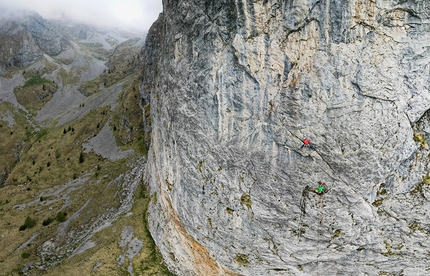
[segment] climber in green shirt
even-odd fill
[[[318,181],[319,186],[317,187],[315,191],[318,195],[322,195],[326,192],[324,188],[325,188],[325,184],[324,183],[320,181],[319,183]]]

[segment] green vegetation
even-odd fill
[[[411,192],[411,194],[416,195],[416,194],[420,194],[421,196],[425,197],[423,193],[423,189],[424,185],[430,185],[430,175],[428,172],[426,175],[422,176],[422,182],[417,185]]]
[[[417,222],[412,222],[414,223],[409,223],[408,226],[412,231],[418,231],[422,233],[426,233],[427,231],[422,228]]]
[[[27,80],[23,87],[24,88],[40,84],[48,83],[52,83],[52,81],[46,79],[39,76],[34,76]]]
[[[58,65],[50,62],[51,61],[45,60],[47,59],[43,57],[39,59],[39,62],[43,63],[44,65],[45,66],[37,69],[29,69],[27,68],[26,70],[22,71],[22,74],[25,79],[31,79],[32,77],[36,77],[41,78],[40,76],[44,75],[45,74],[49,74],[56,70],[58,67]],[[48,82],[52,82],[50,81],[48,80]],[[21,70],[23,69],[21,68],[20,68]]]
[[[59,86],[55,83],[39,76],[33,76],[25,83],[23,87],[14,87],[14,93],[18,102],[30,110],[31,113],[34,114],[41,108],[52,98],[53,94],[57,91],[58,87]]]
[[[24,225],[28,227],[26,228],[31,228],[35,226],[36,225],[36,221],[33,219],[29,217],[28,216],[25,220]]]
[[[147,188],[142,185],[138,193],[142,196],[139,200],[141,203],[142,208],[143,220],[142,235],[145,246],[141,253],[142,259],[139,263],[138,270],[140,271],[139,275],[157,275],[176,276],[172,273],[167,269],[162,256],[151,235],[149,231],[147,222],[148,220],[147,215],[147,211],[149,203],[151,199],[147,194],[148,192]]]
[[[340,237],[341,233],[341,230],[340,229],[336,229],[332,237],[332,239]]]
[[[47,226],[48,225],[55,220],[51,218],[47,218],[49,219],[44,220],[42,224],[43,226]]]
[[[423,184],[430,185],[430,174],[428,173],[424,176],[423,177]]]
[[[26,141],[31,137],[33,128],[23,111],[15,109],[12,105],[8,103],[0,102],[0,113],[6,114],[8,111],[12,115],[16,123],[10,126],[6,123],[2,124],[3,126],[0,132],[0,173],[3,172],[6,174],[0,175],[0,187],[4,186],[5,182],[13,168],[20,160],[21,156],[17,154],[24,146]]]
[[[235,261],[238,263],[244,265],[242,266],[247,266],[249,265],[248,256],[248,255],[238,253],[235,258]]]
[[[375,207],[380,207],[378,206],[382,205],[383,201],[383,199],[379,199],[377,200],[376,200],[371,204]]]
[[[79,82],[80,78],[79,74],[77,74],[75,69],[73,68],[69,71],[67,71],[63,68],[62,67],[59,71],[59,75],[62,80],[63,85],[74,84],[80,83]]]
[[[246,205],[248,209],[250,209],[252,204],[251,198],[249,194],[243,194],[241,197],[241,203],[245,205],[245,207]]]
[[[83,83],[79,89],[80,92],[87,96],[99,92],[101,87],[109,87],[130,76],[134,74],[139,69],[140,65],[138,58],[138,50],[133,46],[138,40],[130,40],[124,42],[119,45],[116,49],[109,57],[109,61],[107,62],[108,68],[98,77],[93,80],[89,81]]]
[[[427,144],[423,134],[419,133],[415,131],[414,130],[413,137],[414,141],[420,143],[421,147],[423,147],[423,148],[427,146]]]
[[[79,156],[79,163],[83,163],[85,159],[84,160],[84,156],[82,152],[81,152]]]
[[[114,85],[121,79],[123,90],[114,111],[108,106],[93,108],[90,113],[65,125],[55,126],[57,120],[40,127],[31,117],[52,98],[59,85],[75,84],[79,82],[81,69],[72,69],[68,72],[54,64],[49,68],[19,70],[27,81],[22,87],[18,87],[14,90],[17,100],[29,110],[30,114],[25,113],[9,104],[0,102],[0,113],[5,114],[11,113],[14,119],[13,124],[4,121],[0,121],[0,172],[6,172],[0,176],[0,186],[5,193],[0,193],[0,219],[5,222],[0,229],[6,233],[9,241],[3,249],[2,267],[7,275],[19,275],[24,264],[30,261],[39,262],[40,258],[31,251],[15,254],[11,254],[32,236],[31,247],[36,250],[47,240],[58,235],[56,223],[67,221],[66,235],[69,231],[79,231],[110,210],[120,207],[121,201],[116,195],[121,181],[114,181],[130,170],[131,160],[147,152],[151,134],[143,130],[143,126],[150,125],[150,107],[148,103],[144,108],[145,120],[142,124],[142,111],[140,107],[139,80],[133,76],[139,64],[132,58],[121,60],[121,56],[115,56],[116,63],[109,64],[110,70],[105,72],[106,81],[105,86]],[[148,230],[146,214],[149,201],[156,199],[143,188],[136,191],[132,215],[121,216],[108,227],[95,234],[92,238],[98,246],[63,261],[61,265],[49,268],[43,275],[91,275],[95,263],[102,260],[104,265],[96,270],[99,275],[128,275],[127,269],[129,261],[117,268],[117,257],[128,252],[117,244],[124,226],[133,226],[135,236],[144,242],[143,250],[131,261],[135,275],[175,275],[168,271],[163,259]],[[115,128],[114,136],[122,150],[133,149],[136,155],[116,161],[106,159],[92,152],[82,153],[82,144],[99,133],[109,119]],[[58,69],[56,76],[62,81],[58,84],[41,77],[46,73]],[[60,239],[58,246],[60,247],[67,243],[67,239]],[[29,274],[39,275],[37,271],[30,271]],[[72,189],[62,188],[76,184]],[[95,81],[98,90],[100,82]],[[26,206],[22,209],[11,207]],[[52,195],[51,191],[59,191]],[[69,219],[72,214],[74,219]]]
[[[397,246],[395,249],[389,242],[385,241],[384,242],[387,252],[383,253],[380,254],[387,257],[397,257],[401,255],[398,253],[392,252],[392,249],[396,250],[400,250],[403,246],[404,245]]]
[[[146,155],[150,141],[150,133],[146,133],[143,128],[142,120],[142,110],[139,104],[140,95],[138,89],[132,89],[138,87],[138,78],[130,79],[127,84],[124,84],[124,89],[119,98],[119,102],[115,110],[112,115],[112,119],[110,123],[111,127],[113,130],[118,145],[131,145],[136,152]],[[150,125],[150,119],[148,119],[143,122],[146,125]],[[146,109],[149,110],[149,105],[145,105]],[[136,141],[137,139],[137,143],[133,143]]]
[[[20,226],[19,230],[22,231],[28,228],[32,228],[36,225],[36,221],[33,219],[29,217],[26,217],[24,224]]]
[[[9,203],[9,200],[7,199],[3,202],[4,201],[0,200],[0,205],[1,206],[5,205]]]
[[[44,136],[48,133],[48,129],[43,129],[41,130],[36,132],[35,138],[34,139],[38,141]]]
[[[38,184],[43,183],[64,183],[79,176],[83,172],[87,170],[93,170],[96,164],[100,163],[96,154],[87,154],[84,156],[81,151],[81,147],[77,147],[74,145],[81,145],[87,138],[96,134],[100,131],[93,122],[94,118],[106,124],[109,117],[109,107],[102,107],[104,108],[94,110],[72,126],[69,126],[70,131],[65,134],[63,132],[64,127],[55,128],[50,130],[46,129],[41,130],[33,136],[29,135],[26,143],[32,147],[27,147],[19,161],[9,175],[8,180],[11,184],[24,184],[28,182],[27,175],[32,179],[32,183]],[[85,157],[85,163],[79,163],[81,157]],[[67,166],[67,170],[63,169]],[[49,167],[46,166],[49,162]],[[43,186],[38,187],[43,189]]]
[[[59,222],[65,222],[66,220],[67,213],[63,212],[58,212],[56,216],[56,220]]]
[[[197,166],[198,171],[201,173],[202,173],[202,167],[204,163],[203,159],[202,161],[199,162]]]

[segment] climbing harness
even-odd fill
[[[303,138],[303,143],[301,147],[299,148],[302,149],[304,148],[302,147],[308,147],[313,150],[315,150],[315,149],[309,138],[305,138],[304,140]]]

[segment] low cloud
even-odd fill
[[[36,1],[30,0],[16,0],[12,1],[6,0],[0,0],[0,7],[2,16],[17,16],[17,10],[25,10],[34,11],[38,13],[43,17],[47,19],[59,19],[72,20],[88,24],[100,26],[114,26],[122,28],[134,29],[141,31],[147,31],[153,22],[157,19],[159,14],[162,10],[162,0],[124,0],[120,1],[116,0],[77,0],[73,1],[53,0],[40,0]]]

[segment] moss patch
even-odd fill
[[[245,205],[249,209],[251,208],[252,204],[251,198],[249,194],[243,194],[241,197],[241,203]]]
[[[378,207],[378,206],[382,205],[383,201],[383,199],[377,199],[379,200],[375,200],[372,204],[374,207]]]
[[[414,141],[420,143],[421,147],[423,147],[423,148],[427,146],[427,144],[423,134],[419,133],[416,131],[414,131],[413,136]]]
[[[250,264],[248,259],[248,255],[238,253],[237,255],[236,253],[235,261],[240,264],[244,266],[248,266]]]

